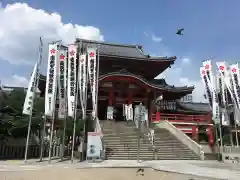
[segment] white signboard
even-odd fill
[[[101,133],[99,132],[88,132],[88,136],[87,153],[87,159],[96,160],[102,159],[101,158],[102,145],[101,138]]]

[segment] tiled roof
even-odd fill
[[[195,111],[204,112],[209,112],[211,111],[210,107],[208,103],[202,103],[186,102],[180,102],[179,104],[182,108]]]
[[[171,57],[152,57],[149,55],[144,54],[143,49],[141,45],[131,45],[117,44],[109,43],[94,41],[85,40],[81,39],[77,39],[76,42],[82,44],[83,47],[85,47],[89,45],[99,45],[100,56],[105,56],[123,58],[130,58],[141,60],[145,60],[154,61],[158,60],[165,61],[172,61],[176,60],[176,57],[175,56]]]

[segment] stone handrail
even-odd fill
[[[98,118],[96,118],[96,125],[95,130],[96,132],[100,132],[101,133],[100,138],[101,136],[101,146],[102,150],[101,148],[102,154],[101,155],[103,160],[105,157],[105,151],[103,139],[103,135],[102,128],[100,122]]]
[[[201,160],[204,160],[204,152],[202,147],[197,143],[189,137],[183,132],[177,128],[169,122],[165,120],[161,121],[160,122],[158,125],[160,128],[164,128],[171,132],[174,136],[189,148],[199,156]]]

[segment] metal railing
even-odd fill
[[[25,149],[25,145],[21,145],[7,144],[4,142],[0,142],[0,160],[17,159],[24,159]],[[29,145],[28,156],[29,160],[30,158],[34,158],[35,159],[40,157],[40,145]],[[54,144],[52,150],[52,157],[60,157],[60,147],[58,144]],[[45,144],[44,146],[43,157],[48,157],[49,149],[50,149],[49,144]]]
[[[221,151],[219,152],[228,153],[236,153],[240,154],[240,147],[236,146],[224,146],[219,148],[221,148]]]
[[[171,121],[176,122],[197,122],[195,123],[202,122],[208,122],[212,119],[211,118],[209,115],[192,115],[178,114],[174,114],[160,113],[160,118],[163,120],[167,120],[171,122]],[[152,121],[156,120],[155,114],[152,114]]]

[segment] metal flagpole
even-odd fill
[[[45,134],[46,128],[46,116],[44,115],[43,119],[44,123],[43,121],[43,127],[41,135],[41,139],[40,154],[40,163],[42,161],[43,157],[43,153],[44,147],[43,149],[44,145],[44,139],[46,132]]]
[[[64,111],[64,115],[63,130],[62,142],[61,155],[61,159],[63,162],[64,157],[65,141],[66,132],[67,120],[67,80],[65,81],[66,85],[65,83],[65,88],[64,92],[65,96],[64,105],[65,103],[64,108],[65,108]],[[65,67],[67,67],[68,62],[65,62]],[[65,77],[66,78],[67,71],[63,71],[66,72]]]
[[[239,146],[238,135],[237,128],[237,124],[236,119],[240,118],[239,117],[239,109],[238,111],[237,107],[234,108],[235,114],[234,112],[235,116],[234,122],[235,124],[235,135],[237,146],[238,148]]]
[[[26,143],[25,152],[25,163],[27,163],[28,148],[29,144],[30,135],[32,120],[32,114],[30,115],[29,116],[28,130]]]
[[[54,127],[55,119],[56,107],[55,109],[56,105],[55,103],[54,105],[54,110],[52,116],[51,128],[50,137],[50,141],[49,156],[48,163],[51,163],[51,159],[53,144],[53,135]],[[59,44],[63,41],[59,40],[61,41],[57,41],[54,43]],[[59,51],[59,46],[57,46],[58,48],[57,50]],[[56,101],[56,94],[54,98],[55,98]],[[57,90],[56,88],[55,90]]]
[[[86,48],[82,50],[86,52],[84,52],[82,53],[86,53],[86,61],[84,69],[85,68],[86,84],[85,88],[84,86],[85,90],[85,95],[83,99],[84,99],[84,111],[83,115],[84,123],[84,131],[83,144],[83,148],[82,159],[84,159],[84,156],[86,160],[87,158],[87,152],[86,154],[87,146],[87,134],[86,123],[89,123],[87,122],[86,113],[87,109],[88,93],[88,66],[87,68],[88,64],[88,59],[87,59],[88,57],[86,51]]]
[[[95,111],[96,115],[95,115],[97,119],[98,117],[98,92],[99,86],[98,88],[99,80],[99,70],[100,56],[100,45],[98,45],[97,50],[97,65],[96,80],[96,95],[95,93],[96,97],[95,100],[96,100],[95,104],[96,102],[96,110],[95,108],[96,113]]]
[[[138,123],[137,121],[138,125],[138,148],[137,161],[139,164],[140,160],[140,146],[141,132],[141,127],[140,129],[141,123],[140,121],[142,117],[142,103],[140,103],[139,108],[139,112]]]
[[[38,66],[37,69],[37,73],[34,83],[34,89],[33,98],[32,96],[33,100],[32,108],[33,110],[35,95],[36,95],[36,91],[39,83],[39,71],[42,60],[42,51],[43,47],[42,49],[43,44],[41,36],[40,39],[39,54],[39,61],[37,65]],[[31,131],[32,119],[32,111],[31,114],[29,116],[28,130],[27,135],[25,150],[25,163],[27,163],[28,148],[29,144],[30,135]]]
[[[76,128],[77,109],[78,101],[78,96],[79,90],[77,89],[79,89],[78,85],[79,85],[77,78],[76,77],[76,89],[75,102],[74,117],[74,122],[73,133],[73,137],[72,144],[71,161],[73,164],[74,149],[75,144]],[[75,76],[77,77],[77,75]]]
[[[52,147],[53,145],[53,134],[54,128],[55,114],[55,109],[53,112],[51,125],[50,140],[49,156],[48,163],[51,163]]]
[[[222,115],[221,120],[219,123],[219,129],[220,143],[220,151],[222,154],[223,145],[222,132],[222,120],[223,116]]]
[[[229,110],[229,104],[228,97],[229,99],[228,94],[228,90],[225,90],[224,93],[225,93],[226,103],[226,108],[225,106],[226,110],[227,117],[228,123],[228,129],[230,134],[230,138],[231,146],[233,146],[233,138],[231,129],[232,129],[230,125]]]
[[[63,125],[63,131],[62,142],[61,157],[62,162],[64,158],[65,141],[66,129],[67,121],[66,108],[67,110],[66,106],[66,102],[65,104],[65,115]]]

